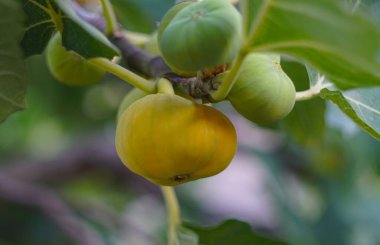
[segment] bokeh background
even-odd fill
[[[93,243],[150,245],[166,243],[166,212],[159,188],[126,169],[118,159],[114,147],[115,122],[118,105],[131,86],[108,74],[100,83],[86,87],[68,87],[55,80],[48,71],[44,54],[28,58],[26,63],[29,75],[29,85],[27,99],[28,108],[11,116],[0,127],[0,245],[76,244],[74,238],[83,232],[93,238]],[[379,245],[380,239],[380,143],[361,131],[334,106],[318,99],[298,103],[294,111],[284,121],[266,128],[256,126],[236,113],[228,103],[220,103],[215,106],[228,115],[236,127],[239,141],[239,150],[230,166],[217,176],[182,185],[176,188],[181,206],[183,220],[204,226],[214,225],[226,219],[235,218],[249,223],[255,231],[297,245],[341,244],[354,245]],[[174,2],[167,0],[120,0],[114,2],[122,25],[128,30],[151,34],[164,13]],[[305,67],[293,60],[283,56],[283,68],[292,78],[299,90],[307,89],[308,81]],[[97,10],[96,4],[88,4],[89,8]]]

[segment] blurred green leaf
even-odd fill
[[[56,4],[57,4],[64,15],[62,18],[63,24],[63,30],[62,37],[63,45],[69,50],[73,50],[81,55],[86,58],[101,57],[112,58],[118,54],[117,48],[98,30],[94,27],[81,20],[76,14],[73,10],[71,0],[55,0]]]
[[[29,56],[42,53],[46,46],[50,38],[55,31],[55,25],[50,16],[48,12],[43,9],[48,7],[45,0],[36,0],[32,1],[28,0],[21,0],[24,12],[26,16],[25,27],[25,31],[23,39],[21,43],[22,48],[24,52],[25,57],[29,57]],[[55,4],[50,7],[57,11]]]
[[[375,25],[366,18],[358,13],[354,14],[348,11],[336,0],[260,0],[247,2],[254,7],[255,11],[251,13],[252,24],[250,37],[247,41],[250,47],[250,51],[259,52],[279,52],[295,57],[315,67],[323,73],[340,88],[346,88],[380,85],[380,79],[378,58],[380,53],[380,46]]]
[[[169,8],[174,4],[175,0],[159,0],[161,1],[153,0],[112,0],[112,2],[115,7],[115,11],[119,20],[125,29],[133,31],[148,33],[152,32],[158,27],[158,23]]]
[[[285,118],[281,124],[284,130],[292,137],[295,142],[307,145],[315,145],[319,143],[322,139],[324,135],[325,131],[325,115],[326,105],[324,101],[320,99],[316,99],[308,101],[297,102],[292,112]]]
[[[17,1],[11,0],[2,0],[0,3],[0,31],[3,35],[0,35],[0,122],[4,121],[8,116],[15,112],[25,108],[25,97],[27,85],[26,78],[26,73],[19,44],[19,40],[21,39],[23,31],[22,27],[23,17],[21,7]]]
[[[255,1],[247,0],[241,0],[240,11],[242,13],[243,19],[244,31],[244,36],[248,37],[252,25],[254,16],[256,16],[258,9],[256,5],[258,4],[253,2]]]
[[[280,122],[281,127],[295,142],[308,145],[314,145],[319,143],[322,139],[324,135],[326,127],[325,122],[325,116],[326,104],[321,98],[307,101],[297,102],[291,113],[286,118]],[[308,73],[304,65],[294,61],[284,59],[281,63],[282,67],[284,70],[292,80],[298,92],[299,91],[306,90],[310,87],[309,83],[314,79],[309,79]]]
[[[199,244],[199,240],[197,234],[191,230],[183,226],[179,226],[178,228],[177,226],[177,234],[181,245],[197,245]]]
[[[363,0],[359,1],[355,0],[345,0],[348,1],[354,2],[354,3],[350,5],[356,9],[363,9],[369,12],[373,18],[379,28],[380,26],[380,1],[378,0]]]
[[[100,57],[112,58],[114,56],[118,55],[118,50],[100,31],[80,19],[76,14],[73,9],[71,0],[54,0],[54,2],[47,0],[22,0],[24,12],[26,13],[27,17],[25,32],[22,42],[22,46],[26,57],[33,55],[42,53],[51,37],[54,32],[55,32],[58,25],[62,24],[63,30],[62,37],[64,46],[69,50],[73,50],[87,58]]]
[[[199,244],[204,245],[232,245],[230,244],[239,245],[255,244],[266,245],[283,245],[287,243],[273,240],[259,235],[253,232],[249,224],[236,220],[228,220],[215,227],[209,228],[199,227],[191,224],[187,224],[184,226],[195,232],[199,237]]]
[[[330,100],[335,104],[349,117],[359,126],[365,131],[371,135],[378,140],[380,140],[380,88],[364,88],[360,89],[356,89],[343,92],[336,90],[323,89],[320,96],[324,99]]]

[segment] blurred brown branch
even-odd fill
[[[133,190],[142,193],[151,193],[159,196],[159,188],[140,177],[132,173],[122,164],[117,156],[113,143],[108,136],[100,135],[96,135],[81,140],[63,152],[52,159],[46,160],[16,159],[0,160],[0,181],[0,200],[4,200],[10,202],[37,208],[54,222],[74,240],[77,244],[86,245],[99,245],[104,244],[102,238],[82,222],[76,215],[70,206],[65,203],[54,190],[45,186],[51,182],[58,182],[63,183],[89,172],[95,171],[111,175],[116,181],[120,181],[123,184],[133,186]]]
[[[26,181],[22,181],[18,179],[15,179],[6,175],[2,172],[0,175],[0,198],[20,204],[34,207],[39,209],[54,222],[74,240],[77,244],[86,245],[103,245],[104,243],[101,237],[77,218],[73,212],[55,193],[44,187]]]

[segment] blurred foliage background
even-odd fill
[[[380,144],[359,129],[334,106],[318,99],[298,103],[294,111],[284,121],[266,128],[260,128],[242,118],[226,102],[215,105],[229,116],[237,129],[239,141],[239,151],[230,167],[218,176],[182,185],[177,188],[184,220],[203,226],[214,225],[228,218],[239,219],[248,223],[259,233],[285,241],[290,244],[309,245],[325,244],[370,245],[380,244]],[[56,81],[48,72],[44,54],[27,59],[29,84],[27,100],[28,108],[13,115],[0,126],[0,167],[31,180],[37,180],[40,186],[54,192],[70,209],[76,223],[92,231],[107,244],[164,244],[166,231],[166,212],[158,187],[133,174],[123,167],[117,158],[113,143],[116,114],[119,103],[131,87],[113,76],[108,76],[97,84],[87,87],[68,87]],[[31,202],[21,200],[13,193],[23,190],[23,186],[11,185],[6,195],[0,195],[0,245],[76,244],[63,228],[74,221],[59,209],[54,209],[58,204],[45,196],[23,196]],[[114,0],[121,23],[127,30],[151,34],[161,17],[174,1],[166,0]],[[284,56],[282,65],[300,90],[307,89],[308,81],[305,66]],[[53,216],[68,221],[60,226]]]

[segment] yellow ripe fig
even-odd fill
[[[137,88],[134,88],[128,92],[123,99],[120,105],[118,110],[117,117],[119,119],[124,111],[132,104],[136,101],[140,99],[149,94],[149,93],[146,92]]]
[[[192,101],[173,94],[155,94],[146,96],[134,103],[125,110],[118,121],[115,143],[118,154],[124,164],[132,171],[159,185],[172,186],[217,174],[227,167],[235,154],[237,146],[237,139],[235,128],[226,116],[214,108],[196,103]]]
[[[53,76],[58,80],[67,85],[75,86],[79,86],[92,84],[100,80],[105,76],[105,72],[99,69],[90,63],[84,58],[78,54],[73,51],[69,51],[65,49],[62,45],[62,39],[60,34],[56,33],[51,39],[47,47],[47,61],[48,67]]]

